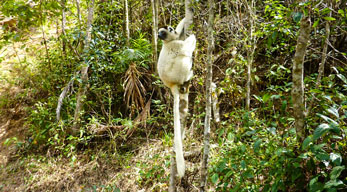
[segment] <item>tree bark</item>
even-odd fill
[[[77,95],[77,99],[75,111],[74,116],[74,123],[71,132],[72,134],[76,134],[78,132],[79,128],[81,112],[87,87],[88,79],[88,71],[89,65],[86,61],[83,66],[81,70],[81,76],[82,82],[78,91]],[[84,50],[87,52],[89,48],[89,46],[91,39],[91,35],[92,27],[91,25],[93,20],[94,6],[95,0],[91,0],[91,3],[89,7],[88,13],[87,26],[85,44]]]
[[[130,45],[130,37],[129,22],[129,15],[128,4],[128,0],[124,0],[125,12],[125,20],[126,24],[125,22],[126,39],[126,44],[128,48]]]
[[[182,140],[184,140],[185,131],[187,115],[188,115],[189,89],[190,81],[186,82],[182,85],[180,85],[180,99],[179,103],[180,103],[179,109],[180,113],[180,120],[181,128]],[[185,35],[183,40],[187,37],[189,32],[190,32],[190,26],[193,22],[193,13],[191,7],[191,0],[185,0],[185,18],[184,31]],[[175,158],[171,158],[171,171],[169,188],[169,192],[173,192],[177,190],[176,188],[176,184],[177,182],[175,177],[177,172],[176,167],[176,165]],[[174,149],[173,150],[172,154],[175,154]]]
[[[319,88],[321,84],[321,80],[324,73],[324,71],[327,55],[327,50],[329,42],[330,30],[330,26],[329,21],[326,21],[326,25],[325,27],[326,33],[325,42],[323,47],[323,51],[321,63],[319,64],[318,75],[316,83],[316,87],[317,89]],[[331,10],[329,16],[331,17]]]
[[[315,87],[317,88],[318,90],[321,85],[321,80],[324,74],[324,70],[327,57],[327,49],[329,44],[330,30],[330,26],[329,21],[326,21],[325,30],[326,30],[325,41],[323,47],[321,63],[319,65],[318,74]],[[311,102],[309,103],[307,108],[306,110],[305,117],[307,117],[310,113],[316,97],[315,98],[315,93],[313,93]],[[331,11],[329,15],[331,18]]]
[[[292,93],[293,107],[295,122],[295,127],[298,141],[300,142],[304,140],[305,134],[304,125],[305,127],[304,113],[305,109],[304,102],[304,60],[307,47],[310,33],[310,22],[308,17],[304,17],[301,21],[299,33],[296,47],[296,51],[293,60],[293,73],[292,71],[293,86]]]
[[[217,125],[220,121],[220,113],[219,102],[218,100],[219,94],[217,90],[217,86],[216,84],[212,82],[211,86],[212,94],[211,92],[212,96],[212,108],[214,120]]]
[[[252,72],[252,66],[254,54],[256,46],[256,38],[254,37],[255,17],[254,9],[255,5],[254,6],[255,2],[252,0],[250,3],[250,5],[246,2],[249,13],[249,19],[250,17],[249,25],[250,23],[249,30],[248,44],[247,53],[247,73],[246,92],[246,110],[249,111],[250,109],[251,92]]]
[[[192,32],[191,28],[190,28],[193,23],[193,10],[191,4],[191,0],[185,0],[185,24],[184,28],[186,37]]]
[[[62,32],[63,36],[62,43],[63,57],[67,56],[66,55],[66,39],[65,35],[66,35],[65,31],[66,19],[66,14],[65,10],[66,8],[65,6],[66,0],[62,0]]]
[[[157,0],[151,0],[152,8],[152,20],[153,24],[152,29],[152,45],[153,49],[152,53],[153,57],[153,63],[152,67],[153,71],[156,69],[155,64],[156,66],[158,55],[157,56],[158,50],[157,39],[158,23],[157,19],[158,20],[156,8],[158,3]]]
[[[204,192],[207,180],[208,172],[208,163],[210,147],[210,134],[211,114],[211,110],[212,96],[211,98],[212,90],[212,73],[213,73],[212,69],[213,59],[214,39],[213,35],[214,29],[214,0],[208,0],[209,17],[208,22],[208,38],[207,61],[207,68],[206,91],[206,110],[204,134],[204,148],[201,171],[200,188],[200,192]]]
[[[66,96],[70,90],[73,85],[73,79],[69,81],[69,82],[64,88],[62,92],[59,97],[57,106],[56,111],[56,119],[57,123],[60,123],[60,117],[61,107],[63,103],[63,101]]]
[[[80,0],[75,0],[77,11],[77,15],[79,24],[81,24],[81,19],[82,21],[81,17],[80,4]]]

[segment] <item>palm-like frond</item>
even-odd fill
[[[142,75],[140,71],[139,72],[135,63],[131,63],[128,69],[125,74],[125,78],[123,86],[125,91],[124,94],[124,98],[128,107],[133,107],[136,109],[142,110],[144,108],[144,104],[145,102],[144,98],[146,94],[146,90],[143,84],[140,79]]]

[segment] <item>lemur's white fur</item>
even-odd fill
[[[163,28],[159,29],[159,33],[158,34],[159,38],[163,40],[163,46],[159,56],[157,68],[158,68],[159,77],[167,87],[169,87],[174,97],[174,105],[173,109],[174,113],[174,145],[176,154],[177,172],[179,177],[183,177],[185,170],[185,165],[184,161],[182,140],[180,118],[179,106],[180,96],[179,90],[181,85],[186,82],[190,80],[193,75],[192,69],[192,55],[194,50],[196,46],[196,40],[195,35],[190,35],[186,40],[181,40],[184,32],[184,25],[185,19],[183,19],[178,25],[175,31],[172,27]]]

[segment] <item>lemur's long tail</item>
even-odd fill
[[[174,109],[173,107],[174,115],[174,145],[176,156],[177,171],[178,175],[180,178],[184,176],[185,170],[185,165],[183,153],[183,147],[181,135],[180,115],[179,110],[179,99],[180,101],[179,94],[179,87],[176,85],[171,88],[174,98]]]

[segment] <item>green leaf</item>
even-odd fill
[[[329,107],[331,108],[327,109],[328,112],[338,118],[339,118],[339,114],[337,109],[333,107]]]
[[[322,18],[328,21],[332,21],[337,20],[335,18],[331,17],[324,17]]]
[[[334,120],[329,117],[326,116],[321,114],[318,114],[318,116],[322,118],[329,123],[333,124],[334,126],[338,126],[338,123]]]
[[[248,170],[242,174],[242,176],[248,179],[250,178],[254,178],[254,177],[251,171],[249,170]]]
[[[323,184],[319,182],[318,181],[318,176],[314,177],[314,178],[310,180],[309,185],[309,192],[321,192],[324,188],[324,184]]]
[[[313,28],[316,28],[318,26],[320,19],[319,19],[315,21],[313,25]]]
[[[327,182],[326,182],[324,186],[325,189],[329,189],[335,187],[343,186],[344,185],[342,181],[340,180],[331,180]]]
[[[262,103],[263,102],[262,98],[256,95],[253,95],[258,101]]]
[[[338,13],[342,16],[344,17],[345,15],[344,10],[340,9],[339,11],[338,9]]]
[[[244,170],[246,167],[246,163],[243,159],[241,162],[241,166]]]
[[[259,151],[260,145],[262,141],[262,139],[258,139],[254,144],[254,152],[258,152]]]
[[[326,191],[329,192],[337,192],[337,189],[335,188],[330,188]]]
[[[320,125],[316,128],[316,129],[313,134],[313,141],[315,141],[321,137],[322,135],[328,131],[329,131],[330,127],[328,124],[324,123]]]
[[[211,181],[212,179],[212,183],[216,184],[218,180],[219,177],[217,173],[214,173],[212,176]]]
[[[347,83],[347,78],[345,76],[341,74],[337,74],[337,77],[341,79],[346,85]]]
[[[342,162],[342,158],[340,154],[332,153],[330,153],[330,160],[336,165],[340,165]]]
[[[334,167],[330,174],[330,178],[331,180],[335,180],[339,177],[341,173],[345,168],[345,166],[338,166]]]
[[[303,150],[306,150],[312,142],[312,136],[308,136],[303,142],[302,147]]]
[[[325,162],[330,163],[328,161],[330,158],[329,154],[328,154],[325,152],[319,152],[316,154],[316,158],[321,161],[327,161]]]
[[[303,16],[303,13],[299,12],[295,12],[293,15],[293,19],[295,22],[299,22]]]
[[[271,96],[269,96],[271,95],[267,93],[265,94],[264,94],[262,98],[265,104],[268,100],[269,100]]]

